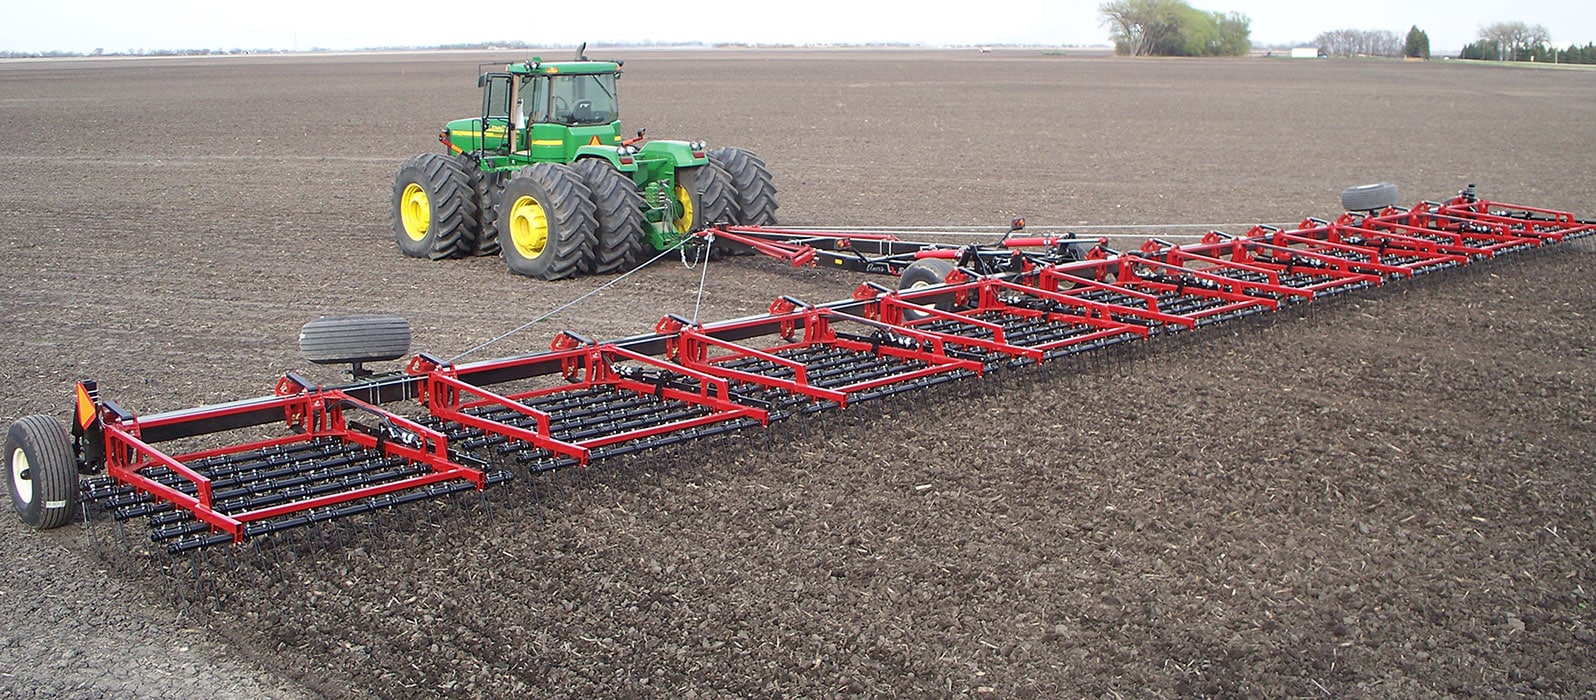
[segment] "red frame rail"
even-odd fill
[[[243,541],[249,524],[457,480],[481,489],[487,485],[486,472],[453,462],[445,436],[403,417],[381,409],[337,389],[305,389],[287,380],[279,384],[279,391],[290,392],[265,400],[151,418],[123,417],[102,409],[99,417],[104,436],[106,474],[119,483],[172,505],[235,543]],[[397,475],[354,488],[334,488],[325,494],[301,486],[277,495],[274,505],[236,510],[219,508],[212,486],[214,480],[194,465],[203,461],[330,439],[425,468],[413,476]],[[142,439],[143,431],[168,428],[178,423],[220,420],[235,412],[280,411],[294,435],[174,455],[170,455]],[[355,429],[345,417],[346,407],[368,412],[395,429],[396,439]],[[169,479],[163,481],[146,472],[161,467],[192,486],[192,494]]]
[[[845,407],[852,397],[897,385],[934,377],[955,378],[964,373],[980,376],[985,368],[980,362],[948,355],[944,337],[796,301],[785,296],[772,302],[767,316],[716,324],[712,328],[722,334],[756,327],[774,330],[781,342],[763,349],[725,339],[683,319],[667,316],[655,328],[667,335],[666,356],[686,368],[726,378],[734,382],[764,387]],[[823,384],[812,379],[814,366],[792,356],[814,349],[827,349],[860,357],[873,357],[897,367],[866,379]],[[885,336],[870,340],[839,334],[834,325],[839,322],[860,323]],[[734,368],[739,361],[776,371],[770,373]]]
[[[906,242],[888,234],[832,233],[751,227],[724,228],[720,236],[795,265],[829,265],[897,275],[916,260],[940,258],[955,262],[941,285],[899,290],[865,282],[847,299],[816,306],[781,296],[760,316],[704,324],[666,315],[649,334],[600,344],[564,332],[542,353],[457,365],[425,355],[414,357],[405,373],[322,389],[289,374],[274,396],[139,418],[100,398],[90,382],[80,386],[80,447],[88,462],[102,461],[107,476],[85,480],[85,489],[163,523],[174,550],[243,540],[260,533],[399,502],[491,485],[510,477],[473,453],[492,444],[538,471],[729,431],[966,377],[979,377],[997,366],[1020,366],[1245,316],[1596,233],[1596,224],[1561,211],[1481,200],[1468,190],[1449,201],[1338,217],[1334,222],[1307,218],[1293,230],[1259,226],[1238,237],[1212,230],[1197,244],[1181,246],[1153,238],[1129,253],[1070,237],[1013,237],[975,248]],[[379,461],[362,480],[329,480],[315,489],[300,484],[320,477],[324,463],[314,461],[249,507],[222,506],[217,484],[235,492],[236,474],[219,481],[211,463],[262,454],[261,463],[277,466],[279,453],[320,446]],[[221,433],[281,421],[294,434],[172,456],[154,444]],[[378,406],[413,399],[426,414],[410,420]],[[555,385],[513,391],[502,386],[548,377]],[[376,428],[348,418],[350,410],[377,418]]]
[[[470,365],[468,374],[497,372],[531,364],[557,363],[567,384],[504,395],[461,378],[461,369],[417,357],[407,371],[423,379],[420,397],[431,416],[513,440],[534,449],[568,457],[581,465],[587,465],[595,449],[635,440],[644,440],[730,421],[768,424],[768,411],[732,401],[728,379],[676,365],[611,344],[595,343],[564,333],[553,341],[549,354]],[[668,420],[640,427],[606,431],[594,437],[570,441],[555,436],[561,427],[559,417],[528,404],[539,400],[578,394],[600,388],[689,405],[704,412],[696,416]],[[676,382],[651,382],[627,376],[616,368],[623,361],[663,372],[662,376],[696,385],[694,390],[679,389]],[[530,428],[483,416],[484,408],[498,408],[533,420]]]

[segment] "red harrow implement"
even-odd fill
[[[1401,208],[1386,202],[1327,221],[1309,218],[1293,229],[1258,226],[1242,236],[1211,232],[1191,246],[1151,239],[1134,251],[1114,251],[1101,240],[1017,236],[1019,224],[994,245],[917,244],[886,235],[725,226],[700,235],[792,262],[899,276],[896,289],[867,281],[848,299],[815,305],[783,295],[762,315],[707,324],[667,315],[647,334],[604,343],[562,332],[546,352],[461,365],[421,353],[401,372],[373,374],[361,363],[401,358],[408,350],[408,327],[389,317],[324,318],[307,326],[300,343],[312,361],[354,363],[352,383],[324,388],[290,373],[269,397],[141,417],[98,395],[94,382],[80,382],[71,434],[48,416],[26,416],[10,426],[4,448],[13,502],[25,523],[43,528],[66,524],[83,500],[104,506],[116,519],[147,518],[152,539],[174,552],[242,541],[281,530],[502,483],[516,470],[543,472],[755,426],[1139,340],[1179,333],[1592,234],[1596,224],[1564,212],[1485,201],[1470,188],[1451,200]],[[286,435],[255,435],[271,423],[286,426]],[[198,445],[182,453],[160,445]]]

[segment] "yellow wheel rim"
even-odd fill
[[[549,235],[549,227],[546,213],[542,205],[531,196],[522,196],[513,203],[510,210],[510,233],[513,245],[519,254],[526,259],[534,259],[541,255],[547,246]]]
[[[400,213],[403,227],[407,236],[414,241],[420,242],[425,238],[430,227],[430,202],[425,190],[417,183],[410,183],[405,187],[400,200]]]
[[[682,184],[675,184],[674,192],[682,213],[672,222],[677,232],[689,233],[694,220],[694,208],[691,194]]]

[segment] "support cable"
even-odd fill
[[[452,364],[461,359],[476,353],[526,330],[591,297],[600,293],[648,267],[671,253],[684,246],[686,238],[675,245],[660,252],[652,258],[629,271],[590,291],[507,332],[449,358],[448,362]]]

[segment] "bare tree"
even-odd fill
[[[1486,41],[1495,42],[1499,52],[1498,60],[1516,60],[1520,53],[1529,53],[1550,43],[1550,35],[1546,27],[1538,24],[1530,25],[1521,21],[1500,22],[1485,26],[1480,29],[1479,37]]]
[[[1394,57],[1403,55],[1404,41],[1396,33],[1382,30],[1341,29],[1322,33],[1315,39],[1320,51],[1327,56],[1379,56]]]

